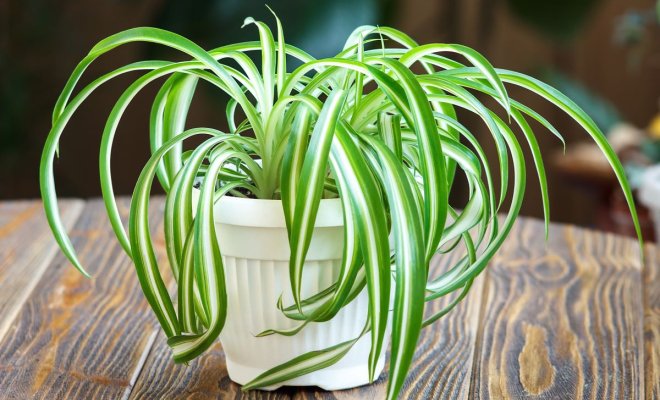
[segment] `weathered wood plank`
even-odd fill
[[[130,388],[155,337],[155,322],[139,289],[133,266],[112,235],[104,215],[104,207],[102,201],[93,201],[88,203],[71,233],[72,239],[83,263],[95,277],[87,280],[73,268],[61,254],[55,257],[14,321],[0,345],[0,398],[83,399],[120,399]],[[152,220],[160,226],[162,212],[154,212]],[[127,201],[120,204],[122,212],[127,213]],[[157,208],[162,207],[162,201],[155,201]],[[162,240],[158,254],[163,254]]]
[[[57,251],[57,246],[51,235],[44,213],[42,203],[38,201],[10,201],[0,203],[0,341],[4,336],[11,323],[50,263]],[[63,223],[67,227],[71,227],[78,217],[83,207],[83,200],[65,200],[60,202]]]
[[[274,392],[257,391],[241,392],[240,386],[230,381],[226,370],[223,352],[219,343],[188,366],[177,365],[172,362],[170,353],[163,336],[159,335],[157,342],[150,354],[131,394],[133,399],[175,399],[179,398],[210,399],[365,399],[383,399],[386,392],[386,373],[373,385],[344,391],[326,392],[316,388],[282,388]],[[472,367],[473,353],[477,336],[478,314],[481,303],[482,278],[474,283],[472,290],[463,303],[441,321],[423,331],[410,375],[401,394],[402,399],[436,399],[440,398],[467,399]],[[443,299],[429,308],[428,313],[441,309],[450,299]],[[440,258],[435,266],[438,271],[447,266],[450,258]]]
[[[485,289],[487,293],[481,327],[482,335],[472,390],[474,398],[605,399],[640,399],[643,394],[643,380],[641,272],[638,246],[635,241],[569,226],[554,225],[546,246],[541,222],[526,220],[517,225],[512,236],[489,268]]]
[[[644,281],[644,349],[645,395],[646,399],[651,399],[655,400],[660,399],[660,250],[657,246],[648,245],[646,248],[646,260],[643,277]]]
[[[476,282],[471,294],[455,311],[432,328],[425,330],[402,398],[620,398],[625,399],[658,398],[660,317],[657,248],[647,247],[647,264],[642,275],[635,241],[561,225],[554,226],[548,245],[544,244],[542,223],[523,219],[486,273]],[[89,203],[71,233],[83,261],[96,276],[92,281],[82,278],[60,254],[44,266],[42,276],[0,342],[0,398],[196,398],[298,399],[315,398],[342,399],[381,399],[386,391],[384,375],[375,385],[331,394],[313,388],[244,393],[227,377],[222,350],[218,344],[188,367],[175,365],[140,292],[131,263],[114,240],[104,219],[102,202]],[[0,268],[16,268],[16,248],[25,247],[25,238],[42,243],[31,221],[30,204],[13,203],[13,211],[0,213],[0,241],[22,232],[10,245],[0,242]],[[23,271],[36,266],[42,253],[35,252]],[[75,212],[75,203],[65,205],[65,216]],[[160,212],[155,209],[153,221],[160,231]],[[164,257],[162,238],[157,252]],[[441,258],[438,269],[449,261]],[[432,307],[438,310],[447,300]]]

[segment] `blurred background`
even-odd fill
[[[269,4],[283,20],[287,41],[318,57],[331,56],[341,49],[345,37],[359,24],[391,25],[406,32],[419,42],[458,42],[478,49],[498,67],[514,69],[539,77],[569,95],[595,119],[619,154],[636,189],[643,185],[643,172],[660,161],[660,4],[654,0],[340,0],[329,2],[297,0],[269,0]],[[51,109],[75,65],[98,40],[129,27],[149,25],[176,31],[207,48],[258,37],[254,27],[240,29],[246,15],[273,22],[262,0],[93,0],[0,0],[0,199],[38,197],[38,166],[41,148],[50,127]],[[530,94],[512,89],[509,94],[543,113],[567,139],[568,149],[564,155],[560,142],[536,126],[547,165],[552,219],[623,233],[631,232],[629,217],[607,165],[578,126],[548,104]],[[63,135],[56,173],[59,195],[75,197],[100,196],[97,168],[98,148],[105,118],[134,75],[103,86],[81,107]],[[154,85],[137,97],[125,115],[115,143],[113,173],[117,194],[130,194],[140,169],[148,157],[148,119],[150,104],[158,88]],[[114,51],[89,68],[84,82],[121,65],[144,58],[182,58],[149,45],[129,45]],[[211,90],[201,90],[193,101],[189,118],[190,126],[224,127],[224,99]],[[530,178],[523,215],[542,217],[538,186]],[[651,237],[652,223],[647,211],[642,211],[643,227]],[[467,124],[479,135],[482,126],[468,118]],[[454,196],[460,202],[460,188]]]

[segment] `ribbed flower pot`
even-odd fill
[[[244,384],[271,368],[309,351],[319,350],[355,338],[361,333],[367,319],[368,299],[366,289],[328,322],[308,324],[303,330],[293,336],[273,335],[257,338],[258,333],[268,329],[291,329],[302,323],[285,317],[277,307],[278,299],[282,294],[285,306],[293,303],[289,281],[289,243],[281,201],[249,199],[225,196],[217,203],[214,211],[219,243],[224,262],[228,299],[228,312],[226,324],[220,336],[230,378],[240,384]],[[316,221],[314,233],[306,260],[302,285],[303,298],[308,297],[331,285],[339,273],[343,246],[343,223],[340,199],[322,200]],[[368,358],[371,341],[369,335],[364,335],[346,356],[334,365],[285,382],[281,385],[298,386],[315,385],[327,390],[337,390],[368,384]],[[377,377],[382,371],[385,359],[383,351],[377,366]]]

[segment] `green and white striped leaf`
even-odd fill
[[[297,193],[290,234],[291,257],[290,262],[290,279],[294,302],[300,306],[300,298],[304,259],[310,244],[314,226],[323,190],[323,185],[332,141],[346,96],[344,91],[339,90],[332,93],[325,103],[318,118],[310,139],[300,173],[300,178],[298,184],[301,188]]]

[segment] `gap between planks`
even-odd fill
[[[121,400],[127,400],[129,399],[137,381],[144,368],[146,362],[154,347],[155,342],[158,335],[158,330],[154,330],[149,338],[144,350],[141,355],[136,366],[134,371],[130,379],[128,387],[125,390],[122,396]]]

